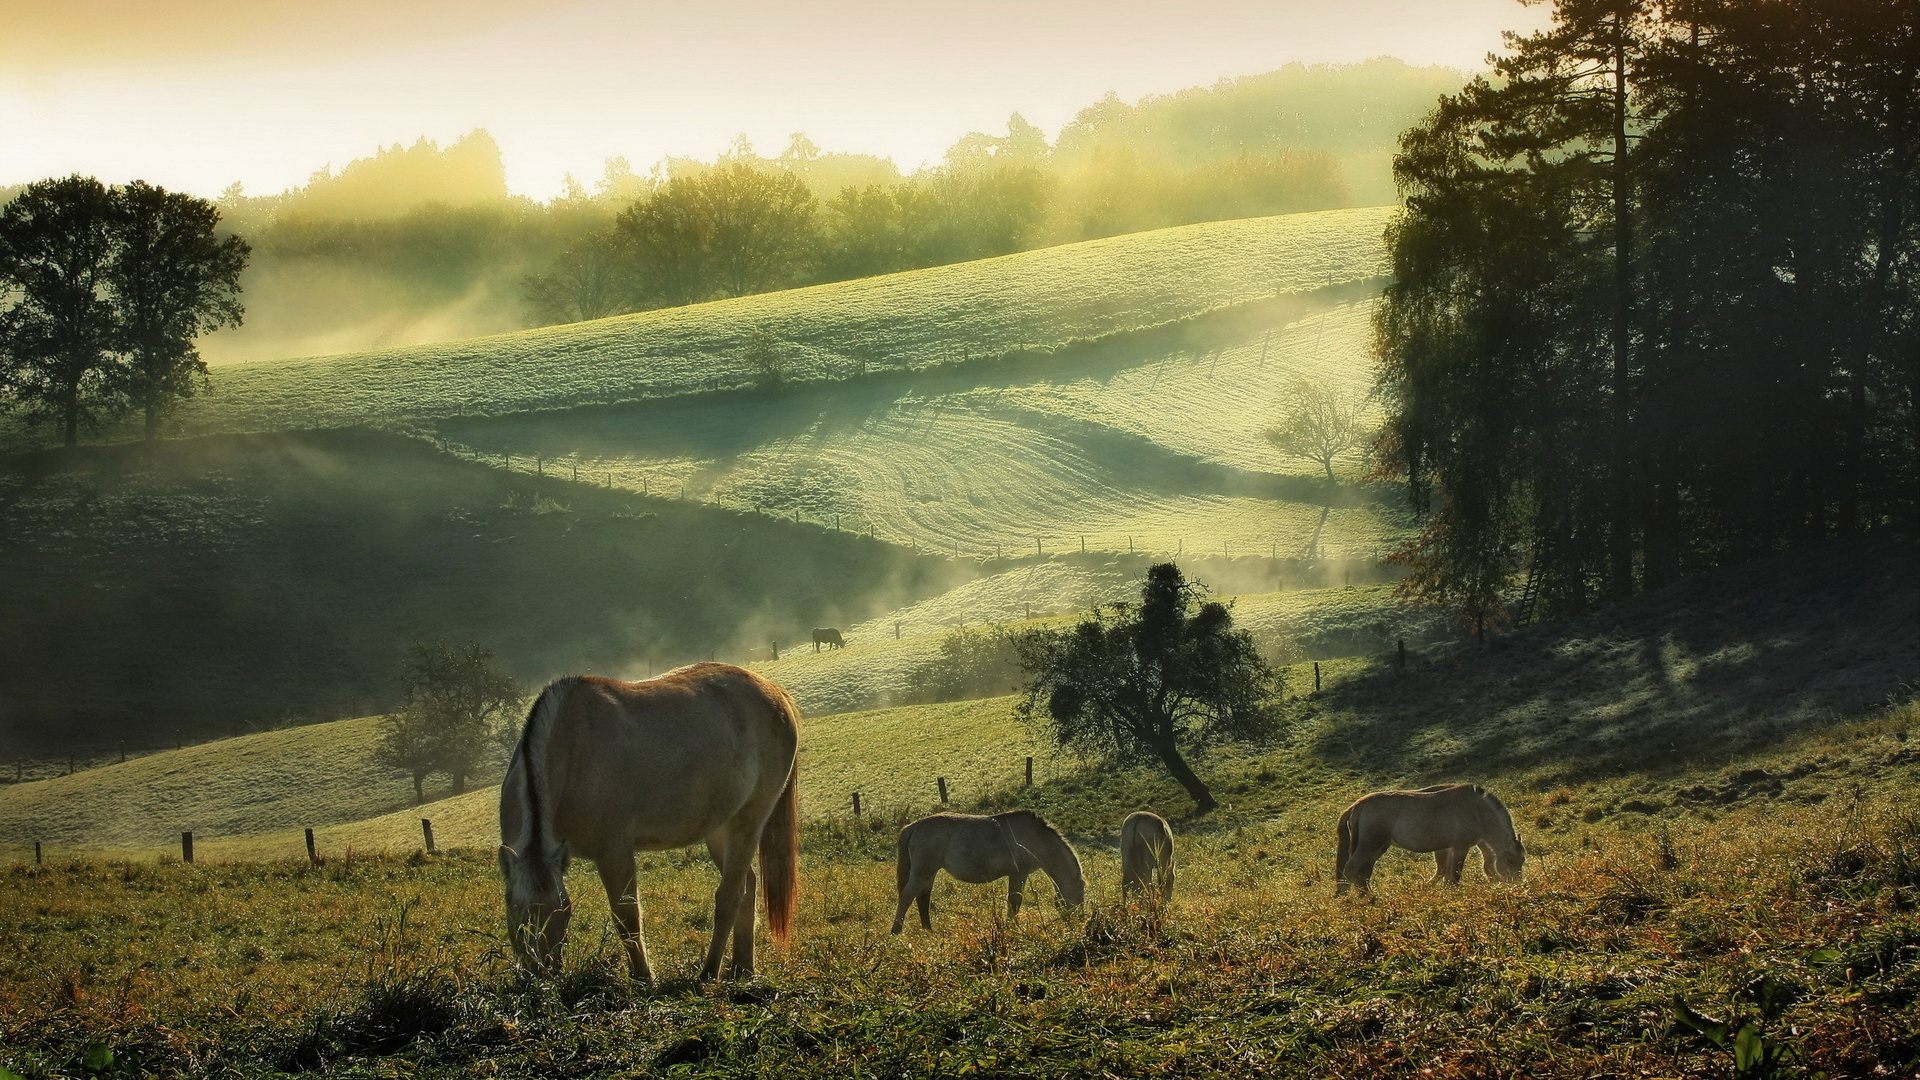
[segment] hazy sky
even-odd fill
[[[1302,62],[1344,62],[1384,55],[1473,69],[1499,44],[1499,30],[1540,25],[1545,13],[1510,0],[802,0],[626,0],[52,0],[0,1],[0,184],[82,171],[116,183],[137,177],[210,196],[237,179],[256,195],[302,183],[310,173],[424,135],[443,144],[482,126],[501,142],[513,190],[543,198],[558,191],[564,173],[595,179],[608,155],[627,155],[639,169],[668,154],[710,157],[740,132],[769,154],[802,129],[824,148],[889,155],[906,168],[934,159],[966,130],[999,131],[1015,109],[1053,134],[1080,108],[1111,90],[1128,99]]]

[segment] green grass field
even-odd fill
[[[764,331],[786,343],[797,380],[840,380],[865,366],[868,371],[913,371],[1021,351],[1044,350],[1171,322],[1266,297],[1374,278],[1384,273],[1383,230],[1394,209],[1378,207],[1209,223],[1107,238],[973,262],[448,344],[323,358],[268,361],[222,367],[215,395],[189,403],[179,419],[190,430],[334,427],[390,419],[502,414],[679,395],[749,384],[738,355],[749,332]]]
[[[937,552],[984,557],[1067,551],[1376,557],[1405,538],[1408,524],[1377,494],[1349,483],[1327,486],[1316,464],[1279,455],[1260,436],[1278,418],[1283,394],[1297,379],[1334,386],[1361,398],[1373,376],[1369,350],[1371,292],[1334,291],[1216,319],[1181,334],[1122,340],[1039,363],[980,365],[895,378],[826,382],[778,393],[735,393],[678,401],[477,421],[442,420],[438,430],[486,461],[546,462],[639,491],[664,492],[776,516],[795,516]],[[1358,453],[1340,467],[1349,481],[1361,471]]]

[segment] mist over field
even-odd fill
[[[1058,0],[365,3],[84,0],[23,11],[0,28],[0,1077],[955,1077],[1920,1077],[1920,63],[1920,0],[1197,0],[1173,6]]]

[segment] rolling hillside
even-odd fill
[[[441,345],[320,358],[258,362],[222,368],[216,394],[188,403],[180,420],[191,431],[334,427],[380,420],[502,414],[671,396],[751,384],[739,356],[750,332],[768,333],[785,345],[795,380],[838,380],[863,371],[914,371],[1010,353],[1039,351],[1182,320],[1203,312],[1282,294],[1379,277],[1385,271],[1382,232],[1393,208],[1379,207],[1210,223],[1120,236],[967,263]]]
[[[133,446],[38,458],[32,471],[0,474],[0,562],[10,574],[0,598],[0,652],[9,658],[0,685],[5,752],[151,747],[287,722],[364,715],[393,702],[405,649],[419,640],[479,641],[528,684],[579,670],[641,675],[682,662],[738,653],[772,637],[798,640],[811,626],[870,618],[970,578],[977,570],[842,532],[482,467],[396,434],[348,432],[210,438],[163,444],[150,455]]]

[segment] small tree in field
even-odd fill
[[[1028,637],[1021,642],[1022,664],[1030,676],[1017,710],[1028,721],[1042,719],[1060,744],[1111,755],[1123,762],[1158,760],[1192,797],[1201,815],[1218,804],[1185,759],[1217,741],[1258,736],[1270,731],[1275,719],[1268,702],[1278,677],[1259,655],[1249,634],[1234,628],[1226,605],[1200,601],[1201,586],[1186,581],[1175,563],[1151,566],[1138,605],[1119,604],[1097,611],[1068,632]]]
[[[451,778],[454,794],[463,794],[466,780],[482,766],[490,749],[500,744],[499,729],[513,723],[524,696],[517,682],[496,667],[491,651],[474,642],[458,648],[441,643],[413,645],[403,672],[403,701],[400,710],[386,718],[376,756],[380,763],[411,773],[418,803],[424,801],[424,778],[442,772]]]
[[[1364,423],[1365,400],[1343,395],[1332,387],[1300,381],[1288,387],[1279,422],[1263,431],[1264,440],[1283,453],[1312,460],[1320,464],[1330,485],[1336,481],[1332,466],[1335,460],[1365,443],[1370,435]]]

